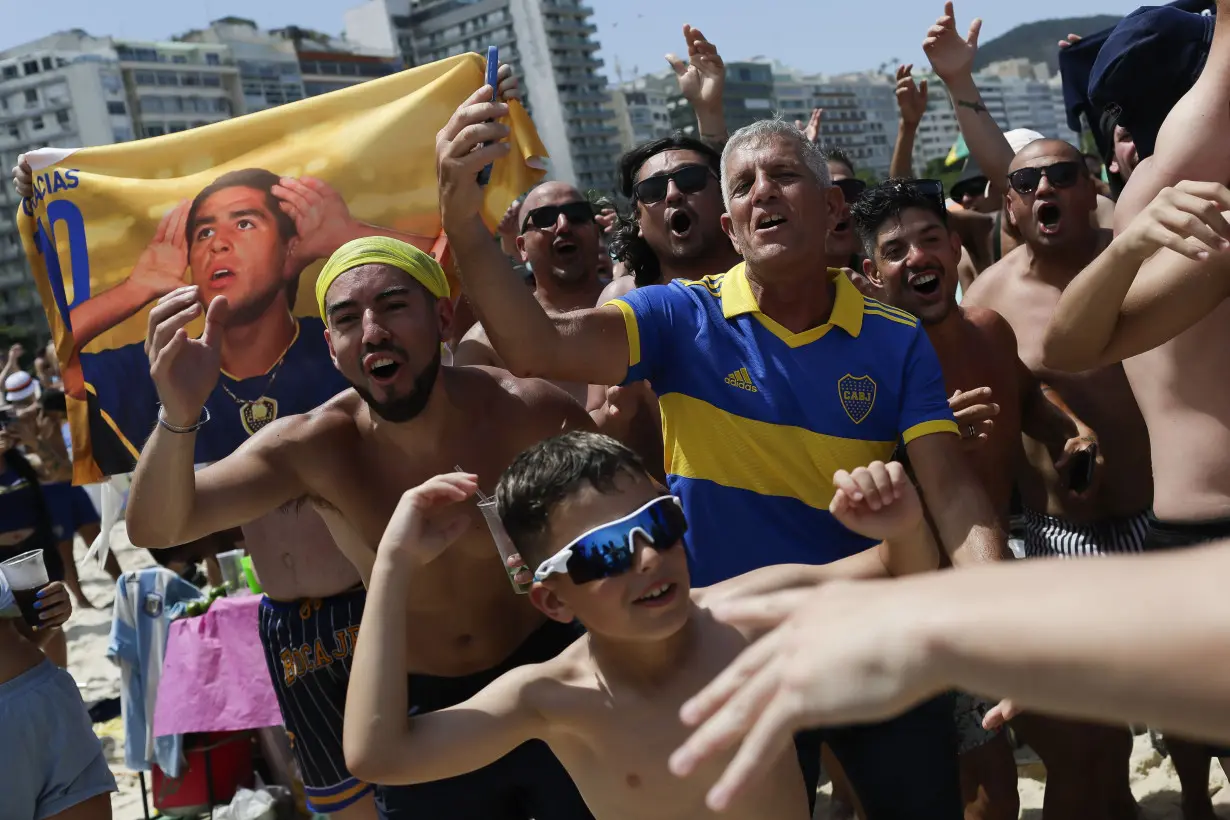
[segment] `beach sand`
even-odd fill
[[[92,610],[77,608],[66,627],[69,649],[70,671],[76,680],[87,703],[120,695],[120,671],[106,656],[115,586],[101,568],[81,565],[80,573],[85,593],[99,608]],[[1132,787],[1146,820],[1182,820],[1179,804],[1179,781],[1170,761],[1161,759],[1153,749],[1148,735],[1137,736],[1132,759]],[[94,726],[101,737],[120,790],[113,798],[114,820],[140,820],[143,816],[139,778],[124,767],[122,727],[118,719],[107,724]],[[1019,783],[1023,819],[1041,820],[1045,775],[1040,765],[1022,767]],[[134,570],[154,565],[148,553],[129,546],[121,523],[116,526],[112,543],[124,570]],[[1230,820],[1230,789],[1219,765],[1213,763],[1210,788],[1220,817]],[[817,818],[828,818],[827,795],[822,795],[817,810]],[[79,562],[84,555],[85,545],[78,539],[76,550]]]

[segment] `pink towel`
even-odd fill
[[[281,725],[282,719],[258,634],[258,612],[262,595],[247,595],[242,597],[217,599],[204,616],[179,619],[171,625],[154,717],[154,736],[207,732],[235,731]]]

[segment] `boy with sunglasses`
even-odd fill
[[[524,743],[545,741],[563,762],[596,818],[654,817],[668,820],[717,816],[705,807],[706,776],[678,781],[667,770],[668,757],[687,734],[677,715],[682,703],[712,679],[755,637],[712,620],[706,606],[723,597],[815,584],[825,580],[930,571],[938,563],[938,550],[923,521],[918,496],[899,465],[878,463],[836,476],[832,510],[839,520],[871,538],[892,538],[872,549],[824,567],[785,565],[763,569],[702,590],[692,590],[681,540],[689,525],[677,498],[665,494],[634,453],[606,436],[574,432],[540,443],[520,455],[505,472],[496,491],[503,525],[529,565],[537,568],[530,601],[554,621],[582,623],[589,632],[555,659],[475,682],[475,696],[457,706],[404,720],[409,700],[400,658],[406,638],[401,610],[409,579],[466,528],[465,501],[477,490],[473,475],[440,476],[405,494],[384,535],[374,570],[347,705],[345,744],[349,766],[367,779],[388,783],[419,783],[455,777],[487,764]],[[746,820],[804,820],[810,816],[804,783],[795,756],[784,752],[766,780],[727,815]]]

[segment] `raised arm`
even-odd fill
[[[1230,190],[1220,183],[1186,181],[1165,190],[1098,256],[1065,288],[1043,339],[1043,362],[1048,367],[1073,373],[1119,362],[1162,345],[1205,317],[1230,294],[1230,226],[1222,212],[1230,209]]]
[[[615,307],[602,307],[549,317],[512,270],[508,259],[493,240],[480,214],[484,190],[477,182],[477,173],[489,162],[500,160],[509,153],[508,126],[498,120],[508,113],[506,104],[489,101],[492,89],[485,87],[475,92],[457,111],[437,137],[437,169],[444,229],[454,250],[459,271],[471,303],[497,353],[514,374],[585,383],[620,384],[629,369],[629,337],[622,311]]]
[[[912,157],[917,131],[927,107],[928,93],[928,82],[925,78],[921,83],[916,84],[912,75],[913,64],[900,66],[897,71],[895,94],[900,115],[899,126],[891,160],[889,174],[890,178],[913,178]]]
[[[945,5],[944,15],[928,31],[923,46],[934,71],[943,81],[948,89],[959,126],[972,158],[990,181],[993,188],[1002,195],[1006,192],[1006,179],[1014,153],[1003,132],[985,106],[973,77],[973,66],[982,20],[974,19],[965,38],[957,32],[953,3],[949,0]]]
[[[392,785],[421,783],[460,775],[488,765],[542,732],[540,715],[527,701],[525,694],[534,684],[537,666],[522,666],[502,676],[472,698],[456,706],[412,718],[408,717],[410,695],[406,681],[407,620],[405,606],[410,580],[471,524],[461,504],[478,489],[474,475],[454,474],[434,478],[403,495],[379,545],[356,648],[343,725],[346,763],[353,775],[367,782]]]
[[[698,137],[720,151],[729,137],[724,117],[723,95],[725,80],[725,65],[715,46],[706,39],[700,30],[685,24],[683,34],[688,47],[686,63],[674,54],[667,54],[666,58],[675,72],[681,93],[691,106],[697,117]]]
[[[219,376],[220,324],[227,306],[224,297],[216,298],[210,306],[201,339],[189,339],[184,327],[202,312],[196,287],[189,286],[172,293],[151,311],[146,343],[151,363],[151,374],[161,401],[160,422],[140,454],[134,475],[125,517],[128,535],[134,545],[149,548],[174,546],[245,523],[305,493],[294,471],[278,457],[282,438],[303,421],[302,417],[282,419],[267,426],[227,457],[197,473],[193,472],[195,439],[205,403]]]
[[[1168,113],[1157,135],[1154,153],[1142,161],[1133,172],[1115,206],[1115,233],[1123,231],[1153,200],[1160,191],[1183,180],[1230,183],[1230,148],[1225,137],[1230,128],[1230,1],[1218,0],[1213,38],[1207,59],[1194,85]]]

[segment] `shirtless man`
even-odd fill
[[[278,508],[310,500],[321,509],[339,545],[367,581],[380,537],[402,491],[461,463],[478,474],[480,483],[492,490],[498,475],[524,447],[566,429],[592,426],[584,412],[556,387],[486,368],[441,366],[439,356],[453,316],[447,280],[434,258],[393,238],[369,237],[345,244],[321,271],[316,294],[333,363],[353,387],[305,415],[270,423],[223,460],[194,473],[191,453],[203,403],[218,378],[218,330],[225,299],[215,299],[209,306],[201,339],[188,339],[183,327],[201,311],[192,287],[174,292],[151,311],[150,368],[162,402],[159,426],[146,444],[137,467],[126,516],[130,538],[139,546],[169,546],[245,523]],[[547,660],[576,637],[564,624],[545,624],[543,615],[509,590],[509,578],[478,509],[470,508],[469,527],[453,546],[410,584],[404,611],[413,637],[407,647],[405,671],[414,677],[417,710],[430,711],[466,698],[485,670]],[[522,747],[492,768],[433,788],[377,789],[377,805],[383,817],[488,817],[583,818],[589,816],[565,773],[542,745]],[[344,633],[313,642],[310,663],[327,666],[353,652],[353,638]],[[298,674],[293,659],[284,673]]]
[[[1045,443],[1061,474],[1074,452],[1097,445],[1092,433],[1062,413],[1044,397],[1039,383],[1017,356],[1016,339],[1011,327],[993,310],[957,305],[955,298],[961,239],[947,224],[947,211],[938,197],[929,196],[910,181],[891,180],[869,189],[853,208],[854,222],[870,257],[863,264],[867,295],[919,317],[940,360],[950,400],[975,467],[1006,530],[1014,481],[1022,463],[1021,428],[1037,440]],[[1015,818],[1019,812],[1015,762],[1006,735],[981,727],[986,707],[979,699],[959,694],[957,720],[961,741],[963,789],[966,801],[966,818]]]
[[[811,816],[799,766],[786,747],[777,750],[770,774],[757,788],[730,806],[705,805],[705,792],[720,764],[710,763],[682,782],[671,776],[666,759],[686,734],[677,717],[679,707],[748,645],[755,632],[724,628],[709,618],[707,606],[725,597],[841,579],[931,571],[938,563],[938,551],[923,522],[919,499],[900,465],[877,463],[839,474],[833,508],[848,527],[888,543],[824,567],[789,565],[763,569],[702,589],[692,589],[682,538],[689,525],[676,497],[668,496],[629,449],[604,436],[574,432],[539,444],[517,458],[501,478],[497,493],[503,525],[522,555],[538,568],[530,601],[554,621],[583,623],[587,635],[552,661],[510,671],[459,706],[405,721],[387,719],[407,710],[406,690],[395,665],[407,637],[398,610],[415,579],[448,544],[458,526],[456,511],[476,489],[473,475],[442,475],[405,494],[380,544],[367,618],[347,710],[346,754],[357,771],[378,782],[420,782],[454,777],[477,768],[532,738],[543,738],[565,763],[596,817],[665,820],[729,817],[735,820],[805,820]],[[872,512],[868,495],[885,501]]]
[[[532,271],[535,298],[548,314],[559,314],[593,306],[604,288],[599,276],[599,227],[595,221],[593,207],[575,187],[561,182],[545,182],[529,192],[519,210],[519,233],[515,241],[520,260],[528,264]],[[479,321],[467,332],[454,353],[454,365],[478,365],[505,368]],[[586,403],[590,386],[576,383],[557,383],[583,407]]]
[[[1224,151],[1224,133],[1230,122],[1230,2],[1220,2],[1209,57],[1198,80],[1164,121],[1147,173],[1134,175],[1124,190],[1124,218],[1137,211],[1104,253],[1075,278],[1056,308],[1043,345],[1046,365],[1068,371],[1122,364],[1147,425],[1154,467],[1155,497],[1146,546],[1148,550],[1191,546],[1230,535],[1230,473],[1224,458],[1230,446],[1230,390],[1225,383],[1226,347],[1230,340],[1230,227],[1223,212],[1230,211],[1230,158]],[[1230,763],[1230,747],[1215,748],[1169,736],[1166,743],[1182,781],[1185,817],[1200,820],[1214,816],[1207,788],[1210,755]],[[1158,184],[1176,185],[1154,196]]]
[[[1141,551],[1147,523],[1145,513],[1151,502],[1151,473],[1145,426],[1120,365],[1071,374],[1055,372],[1042,365],[1042,339],[1048,321],[1070,280],[1106,247],[1110,232],[1092,227],[1088,216],[1096,206],[1096,193],[1079,151],[1063,141],[1042,140],[1024,147],[1010,165],[1007,213],[1025,244],[979,276],[962,304],[993,309],[1003,317],[1015,332],[1020,358],[1037,378],[1052,388],[1047,397],[1066,406],[1098,433],[1099,480],[1082,496],[1075,496],[1044,445],[1027,436],[1024,441],[1028,468],[1020,474],[1019,486],[1026,519],[1026,552],[1031,556],[1076,556]],[[1058,817],[1134,817],[1126,775],[1132,740],[1127,730],[1030,717],[1029,743],[1049,765],[1046,804]]]

